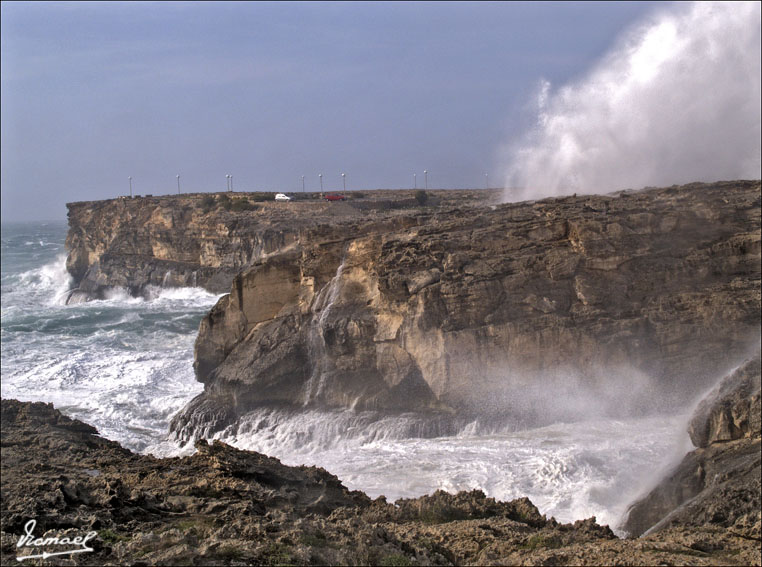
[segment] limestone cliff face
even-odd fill
[[[762,410],[760,403],[761,371],[759,350],[756,355],[727,376],[697,407],[690,424],[689,433],[697,449],[686,456],[679,465],[648,494],[632,506],[624,528],[636,537],[649,530],[654,532],[677,526],[694,526],[714,524],[731,529],[742,536],[759,540],[762,535],[762,517],[760,496],[762,492],[762,455],[760,446]]]
[[[595,405],[612,412],[642,411],[650,404],[674,404],[702,391],[748,351],[749,341],[759,336],[760,283],[760,182],[701,184],[591,197],[571,197],[489,207],[420,210],[373,222],[355,220],[304,229],[291,247],[261,258],[235,277],[231,290],[202,322],[196,345],[196,372],[206,389],[171,425],[182,438],[211,433],[234,421],[241,413],[261,404],[313,405],[396,411],[416,410],[461,415],[508,415],[564,417],[563,399],[595,400]]]
[[[177,197],[118,199],[106,201],[68,203],[70,227],[66,242],[68,251],[67,266],[79,291],[74,295],[82,298],[99,297],[109,288],[122,286],[137,296],[148,286],[200,286],[219,293],[227,291],[235,274],[253,259],[286,246],[294,240],[298,229],[289,230],[274,226],[265,215],[242,214],[220,210],[203,212],[201,195]]]
[[[75,281],[75,290],[70,297],[71,301],[82,301],[101,296],[112,287],[126,288],[134,295],[141,295],[149,285],[160,287],[200,286],[218,294],[229,291],[233,277],[245,267],[269,254],[287,248],[298,240],[300,233],[309,228],[327,224],[341,224],[353,219],[372,227],[374,222],[414,210],[446,207],[466,201],[476,203],[495,200],[496,192],[472,190],[446,191],[428,191],[424,204],[413,198],[415,192],[406,190],[348,192],[346,202],[327,203],[317,193],[295,194],[292,202],[257,201],[267,195],[262,193],[187,194],[156,197],[120,198],[104,201],[68,203],[69,230],[66,243],[68,251],[67,268]],[[245,208],[223,207],[223,200],[230,204],[246,204]]]

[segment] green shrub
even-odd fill
[[[256,206],[251,203],[248,199],[244,198],[233,199],[230,210],[237,211],[244,211],[255,210]]]
[[[556,537],[542,533],[538,533],[529,537],[520,547],[526,549],[534,550],[540,548],[549,548],[554,549],[562,546],[562,542]]]
[[[219,196],[218,201],[219,206],[220,206],[226,210],[231,210],[232,205],[232,201],[229,196],[223,193]]]
[[[206,195],[201,201],[201,208],[204,213],[208,213],[216,207],[217,202],[214,195]]]
[[[260,563],[269,566],[290,565],[295,565],[295,560],[291,553],[291,548],[281,543],[270,543],[263,551],[260,557]]]
[[[465,519],[467,514],[456,507],[446,504],[436,502],[430,504],[421,506],[419,512],[419,517],[422,522],[426,524],[436,524],[445,523]]]
[[[98,537],[105,542],[115,543],[121,541],[125,541],[131,539],[127,536],[121,535],[117,533],[110,529],[103,529],[98,532]]]
[[[423,190],[417,190],[415,193],[414,197],[420,206],[421,205],[425,205],[428,199],[428,194]]]
[[[257,202],[274,201],[275,197],[275,193],[269,192],[258,192],[250,195],[251,200]]]

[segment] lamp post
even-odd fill
[[[229,177],[231,177],[227,174],[225,175],[226,181],[226,191],[230,191],[230,182]]]
[[[414,180],[414,189],[417,189],[417,174],[415,173],[413,174]]]
[[[233,192],[233,177],[231,173],[230,178],[230,191]]]
[[[132,184],[132,178],[130,175],[128,178],[129,182],[130,191],[130,195],[131,199],[133,197]]]
[[[427,170],[424,170],[425,180],[425,189],[428,189],[427,172],[428,174]]]
[[[176,176],[177,180],[178,196],[180,193],[180,175],[178,174]]]
[[[344,173],[342,173],[343,186],[343,190],[346,191],[346,174]]]
[[[487,172],[486,174],[485,172],[485,189],[489,189],[488,176]]]
[[[305,191],[305,176],[303,175],[301,176],[302,182],[302,186],[303,194]]]
[[[320,186],[321,194],[323,191],[323,175],[321,172],[319,175],[320,182]]]

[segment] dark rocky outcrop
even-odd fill
[[[758,353],[725,378],[699,405],[690,423],[690,436],[697,449],[687,455],[674,471],[647,495],[631,507],[624,529],[636,536],[648,531],[657,532],[674,526],[691,527],[709,525],[718,525],[757,542],[762,541],[762,467],[760,390],[761,386],[760,357]]]
[[[198,442],[193,457],[162,459],[137,455],[99,436],[93,427],[62,415],[49,404],[2,400],[0,553],[3,565],[17,564],[16,556],[65,550],[73,546],[16,547],[27,520],[36,519],[35,536],[76,538],[94,530],[96,536],[89,542],[93,552],[34,560],[36,565],[436,565],[673,564],[696,565],[760,565],[759,543],[714,525],[667,529],[638,540],[618,540],[608,527],[598,525],[593,518],[565,525],[544,517],[527,498],[500,503],[478,491],[449,494],[442,492],[389,504],[382,497],[372,501],[362,493],[348,491],[334,475],[316,467],[289,467],[258,453],[237,450],[222,443]]]
[[[441,416],[474,414],[535,422],[577,418],[592,411],[623,415],[674,408],[699,394],[746,354],[759,335],[760,287],[760,181],[740,181],[691,185],[599,196],[577,196],[487,207],[432,207],[369,220],[352,218],[305,228],[290,247],[262,257],[235,277],[230,291],[202,322],[196,345],[196,372],[206,389],[171,425],[180,438],[189,439],[221,429],[252,408],[262,405],[320,406],[392,411],[411,410]]]
[[[713,444],[745,438],[759,437],[761,429],[762,409],[760,405],[760,354],[746,362],[722,380],[718,387],[702,400],[695,412],[690,424],[689,431],[692,441],[696,447],[705,448]]]

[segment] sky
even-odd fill
[[[544,81],[560,85],[583,76],[627,29],[662,7],[662,3],[381,2],[334,3],[198,2],[3,2],[1,6],[0,98],[2,222],[65,219],[65,202],[111,198],[129,193],[129,176],[136,194],[176,194],[178,174],[182,192],[225,191],[229,173],[236,191],[301,191],[320,190],[318,174],[322,173],[325,191],[341,189],[343,172],[348,190],[413,187],[414,179],[422,188],[426,169],[429,188],[502,187],[501,150],[533,123],[532,102]]]

